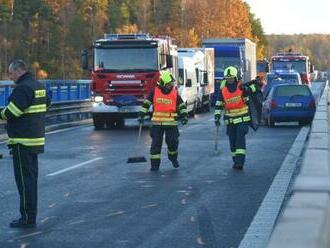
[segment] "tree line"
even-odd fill
[[[267,43],[260,20],[255,17],[246,3],[240,0],[108,0],[0,0],[0,79],[6,79],[8,63],[14,58],[24,58],[38,78],[65,79],[88,77],[80,68],[80,50],[90,46],[95,39],[102,37],[104,33],[144,33],[169,35],[175,39],[179,47],[199,47],[202,40],[206,38],[243,37],[251,39],[258,43],[258,57],[265,57]]]

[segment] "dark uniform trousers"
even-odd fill
[[[231,124],[227,125],[227,134],[229,137],[230,149],[231,149],[233,161],[235,164],[244,165],[245,161],[246,143],[245,136],[248,132],[249,124],[246,122],[240,122],[242,123],[235,124]]]
[[[164,132],[165,134],[165,139],[168,149],[168,156],[169,160],[174,161],[176,161],[178,156],[179,134],[178,127],[176,126],[171,126],[153,125],[150,134],[152,138],[152,142],[150,151],[151,157],[151,166],[155,167],[159,167],[160,163],[160,156],[162,147]]]
[[[13,155],[14,172],[15,176],[16,184],[19,192],[20,200],[20,211],[22,218],[28,221],[35,222],[36,218],[37,210],[37,189],[38,167],[38,154],[32,152],[25,146],[20,144],[16,144],[11,147]]]

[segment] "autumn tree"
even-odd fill
[[[102,38],[104,33],[138,33],[143,32],[158,35],[169,35],[175,39],[179,47],[199,47],[204,38],[251,38],[262,48],[257,51],[262,55],[266,44],[262,39],[262,29],[260,21],[250,14],[250,8],[241,0],[135,0],[4,0],[0,0],[0,51],[4,56],[0,56],[0,77],[6,78],[5,72],[10,60],[14,58],[23,58],[29,65],[33,65],[33,71],[38,77],[59,78],[66,79],[79,78],[84,75],[79,64],[81,49],[90,47],[95,39]]]

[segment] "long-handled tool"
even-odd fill
[[[218,150],[218,146],[219,132],[219,125],[217,125],[216,128],[215,144],[214,149],[214,155],[217,155],[221,152]]]
[[[140,163],[145,162],[148,160],[143,156],[133,156],[128,158],[127,163]],[[136,154],[138,150],[140,144],[142,128],[142,123],[140,123],[139,127],[139,131],[137,140],[134,151],[134,154]]]

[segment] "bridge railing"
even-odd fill
[[[298,247],[300,248],[323,247],[330,247],[330,195],[330,151],[330,92],[329,83],[328,81],[320,99],[314,119],[311,128],[308,141],[306,145],[302,163],[299,173],[295,179],[290,195],[290,198],[279,217],[267,248],[273,248],[279,247],[284,248]]]
[[[52,100],[52,104],[59,103],[86,100],[90,99],[91,94],[90,87],[90,80],[40,80],[40,82],[44,83],[48,93]],[[0,108],[4,106],[8,103],[8,98],[14,89],[14,85],[12,81],[0,81]]]
[[[90,118],[91,106],[90,100],[91,96],[90,84],[90,80],[40,80],[40,82],[44,83],[48,94],[50,96],[52,104],[46,115],[46,122],[48,126],[61,123],[67,123],[84,120]],[[11,81],[0,81],[0,109],[4,107],[8,104],[8,98],[12,92],[14,88],[14,83]],[[5,132],[4,126],[4,122],[0,122],[0,134]]]

